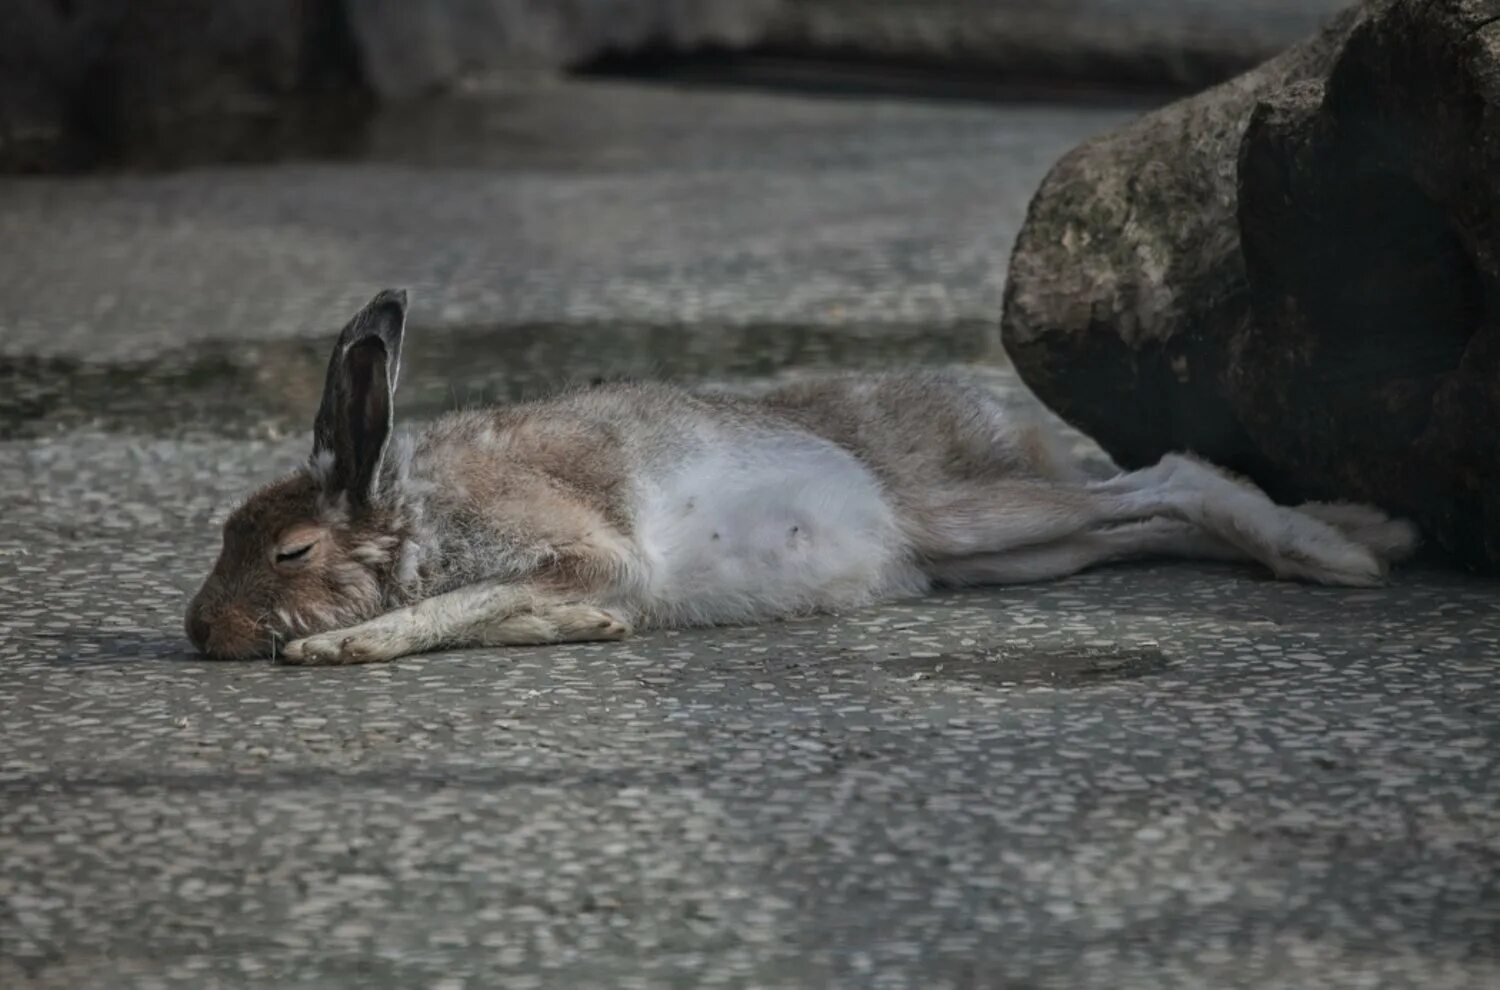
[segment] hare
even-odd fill
[[[449,413],[411,437],[394,431],[394,408],[407,307],[404,290],[380,292],[344,329],[332,353],[307,466],[251,496],[225,523],[221,556],[187,611],[186,631],[198,650],[220,659],[269,655],[297,664],[358,664],[443,648],[622,639],[635,628],[750,623],[919,595],[936,585],[1000,584],[1055,579],[1107,561],[1150,555],[1261,562],[1279,577],[1335,585],[1372,586],[1417,543],[1414,528],[1375,509],[1353,505],[1278,506],[1254,486],[1186,456],[1169,456],[1151,468],[1092,481],[1066,456],[1054,435],[1040,423],[1018,422],[984,389],[942,373],[837,376],[783,387],[753,398],[690,391],[664,384],[604,385],[524,404]]]

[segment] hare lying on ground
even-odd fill
[[[187,611],[187,635],[203,653],[228,659],[268,654],[303,664],[367,663],[440,648],[621,639],[633,628],[753,622],[922,594],[934,584],[1012,583],[1061,577],[1105,561],[1147,555],[1260,561],[1280,577],[1351,586],[1373,585],[1416,544],[1415,530],[1373,508],[1351,505],[1277,506],[1256,488],[1188,457],[1169,456],[1153,467],[1097,482],[1086,478],[1041,424],[1018,422],[984,389],[943,374],[851,375],[791,385],[756,398],[694,393],[663,384],[602,386],[525,404],[450,413],[411,437],[392,432],[406,308],[406,293],[386,290],[354,317],[333,349],[308,466],[252,496],[225,524],[221,556]]]

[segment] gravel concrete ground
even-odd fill
[[[440,119],[395,121],[362,160],[0,185],[0,622],[0,986],[1223,987],[1491,987],[1500,984],[1500,625],[1494,583],[1418,567],[1384,590],[1352,592],[1275,583],[1238,568],[1158,564],[1103,570],[1053,585],[964,593],[789,625],[648,635],[623,643],[433,655],[370,668],[303,670],[197,659],[180,636],[180,607],[214,554],[217,523],[247,489],[302,457],[328,331],[382,282],[418,290],[403,408],[417,417],[469,398],[526,394],[568,376],[650,373],[734,379],[837,364],[969,363],[1018,404],[1030,401],[992,351],[1004,257],[1029,191],[1054,155],[1123,111],[816,100],[598,85],[559,87]]]

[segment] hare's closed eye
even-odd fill
[[[308,562],[322,539],[326,534],[316,527],[308,526],[297,526],[283,534],[276,543],[272,555],[274,565],[283,569],[300,567]]]
[[[277,549],[276,558],[277,563],[287,563],[305,558],[313,548],[317,540],[298,547]]]

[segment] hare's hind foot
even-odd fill
[[[1405,519],[1395,518],[1374,506],[1352,503],[1333,503],[1309,502],[1297,506],[1297,511],[1335,527],[1347,537],[1369,550],[1386,566],[1404,561],[1413,555],[1420,544],[1420,536],[1416,527]]]

